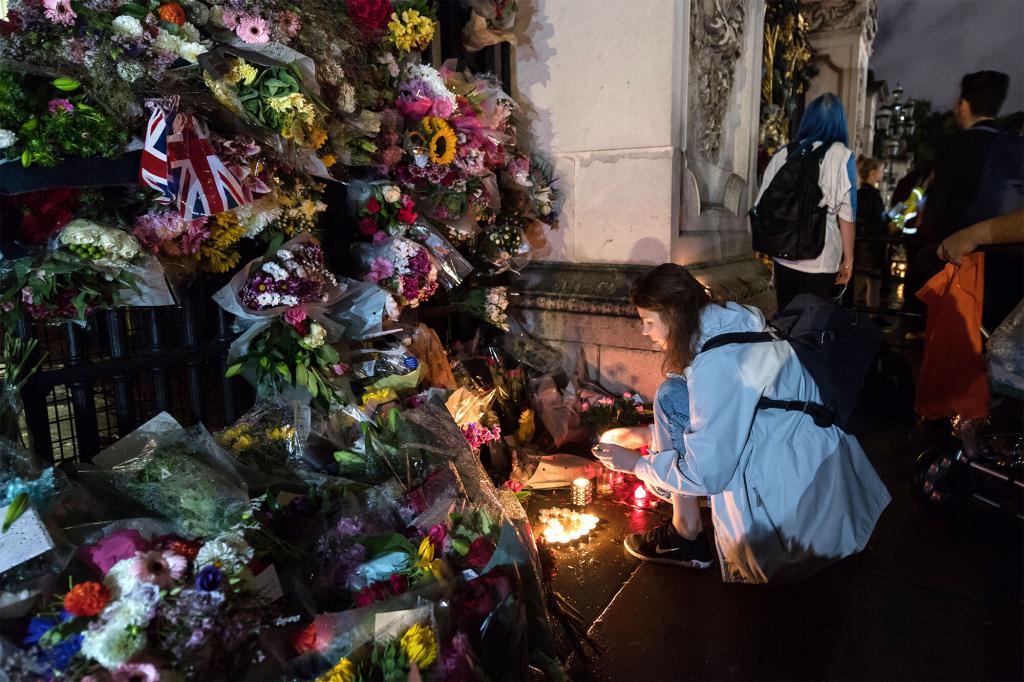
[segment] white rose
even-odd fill
[[[114,32],[120,35],[130,37],[140,37],[143,33],[143,27],[140,21],[135,17],[128,15],[122,15],[117,17],[113,20],[111,25]]]
[[[400,200],[401,196],[401,190],[396,186],[390,185],[383,188],[382,195],[386,202],[390,203],[394,203]]]
[[[315,349],[323,345],[326,339],[326,329],[320,324],[313,322],[310,327],[309,333],[299,341],[300,345],[311,350]]]
[[[5,129],[0,129],[0,149],[5,149],[11,147],[17,140],[17,135],[12,131]]]
[[[182,42],[179,49],[177,50],[177,54],[190,63],[196,63],[198,56],[208,51],[207,46],[197,42]]]

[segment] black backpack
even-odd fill
[[[700,354],[730,343],[749,343],[786,340],[790,344],[818,387],[823,404],[794,400],[778,400],[762,397],[757,405],[758,409],[782,409],[807,413],[818,426],[825,428],[835,425],[847,429],[867,373],[884,342],[882,331],[869,319],[812,294],[800,294],[772,319],[770,331],[761,332],[728,333],[712,337],[702,347]]]
[[[829,146],[824,144],[813,150],[809,145],[801,149],[796,142],[787,146],[787,159],[772,179],[757,203],[749,212],[753,249],[772,257],[793,260],[806,260],[818,257],[824,248],[826,225],[827,207],[819,206],[823,196],[819,184],[820,166]]]

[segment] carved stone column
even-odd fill
[[[868,64],[877,27],[877,0],[801,0],[802,11],[811,28],[810,41],[817,54],[815,60],[820,72],[807,91],[807,101],[826,92],[835,92],[843,102],[848,120],[850,145],[855,153],[872,153],[864,130],[871,125],[866,119],[866,104]]]
[[[704,282],[728,298],[763,303],[771,300],[766,272],[752,256],[745,214],[754,193],[764,0],[519,0],[518,46],[514,50],[514,96],[521,105],[533,148],[551,158],[565,198],[560,227],[550,235],[551,249],[545,261],[526,268],[520,312],[530,330],[564,349],[584,353],[589,367],[610,389],[636,387],[650,397],[661,377],[658,356],[639,333],[635,313],[628,301],[628,280],[648,266],[668,261],[690,265]]]

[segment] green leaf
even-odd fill
[[[65,77],[60,77],[53,80],[52,83],[57,89],[66,92],[70,92],[79,88],[81,84],[76,80]]]
[[[344,467],[363,465],[365,462],[364,458],[352,452],[345,450],[335,451],[334,456],[335,460]]]
[[[2,532],[6,533],[14,522],[24,514],[29,507],[28,492],[22,492],[16,497],[8,507],[3,523]]]
[[[318,385],[315,372],[309,372],[307,377],[307,381],[306,386],[310,393],[312,398],[316,398],[319,394]]]
[[[369,560],[392,552],[400,551],[415,555],[416,549],[409,540],[399,533],[388,534],[361,539],[360,542],[366,550],[366,554]]]
[[[226,378],[230,378],[235,376],[241,373],[244,366],[244,361],[239,362],[235,363],[228,367],[225,376]]]
[[[292,383],[292,374],[288,366],[284,363],[277,363],[276,368],[277,372],[283,376],[288,383]]]
[[[470,547],[470,543],[465,540],[457,538],[452,538],[450,541],[451,546],[460,556],[464,556],[468,554]]]
[[[308,375],[309,373],[305,366],[301,364],[297,364],[295,371],[295,385],[302,386],[306,386],[308,382]]]

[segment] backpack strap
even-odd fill
[[[758,410],[769,409],[781,409],[809,414],[817,427],[826,428],[833,426],[835,420],[834,415],[830,409],[823,405],[808,401],[788,400],[775,400],[762,396],[756,406]],[[728,333],[715,336],[704,343],[697,355],[726,345],[736,343],[754,343],[786,340],[775,330],[770,328],[763,332],[750,332]]]

